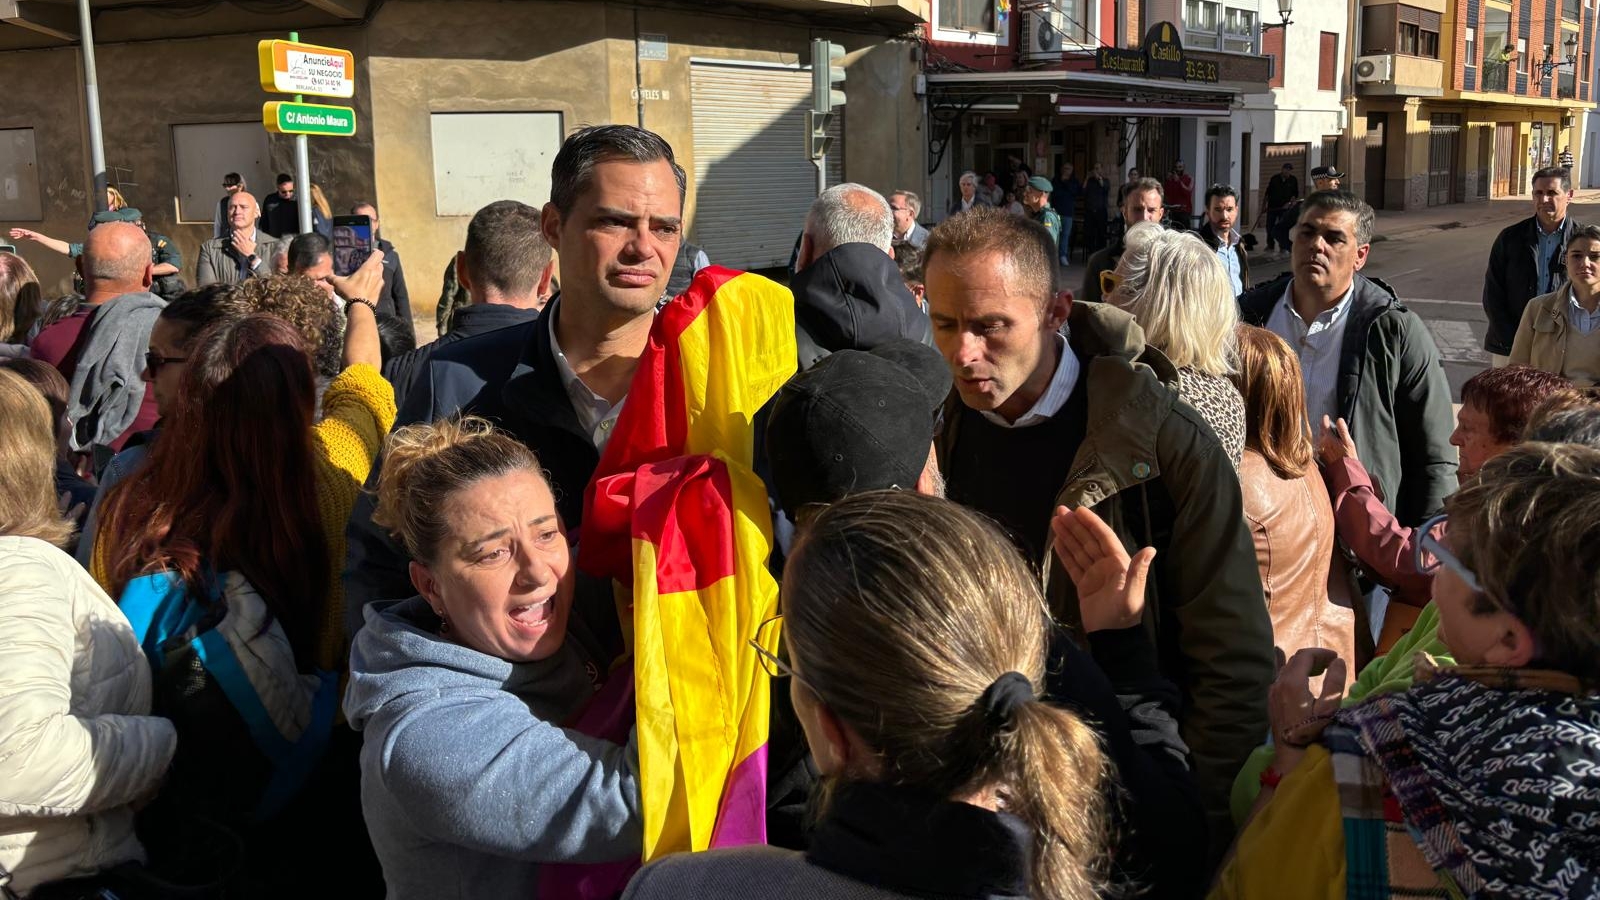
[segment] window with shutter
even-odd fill
[[[1337,89],[1336,76],[1337,72],[1338,38],[1337,33],[1322,32],[1320,36],[1320,42],[1318,90],[1331,91]]]

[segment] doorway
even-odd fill
[[[1386,138],[1387,113],[1370,113],[1367,118],[1365,145],[1365,189],[1367,203],[1375,209],[1384,209],[1387,167]]]
[[[1516,167],[1516,125],[1512,123],[1497,123],[1494,132],[1493,171],[1491,196],[1497,198],[1511,195],[1511,188]]]
[[[1462,114],[1435,113],[1431,116],[1429,139],[1429,176],[1427,205],[1432,206],[1448,204],[1455,201],[1454,189],[1462,123]]]

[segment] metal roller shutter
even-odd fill
[[[805,115],[812,99],[810,70],[697,63],[691,65],[696,202],[692,240],[704,248],[712,263],[742,269],[785,267],[816,191],[816,168],[806,154]],[[837,126],[844,116],[841,108],[834,117],[834,143],[828,157],[829,185],[842,177],[843,142]]]

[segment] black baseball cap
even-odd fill
[[[858,492],[890,488],[913,489],[926,465],[938,412],[952,388],[952,376],[942,357],[932,348],[914,341],[900,340],[881,345],[869,351],[845,350],[833,353],[790,380],[777,394],[770,413],[764,444],[770,462],[774,489],[779,503],[792,519],[806,504],[831,503]]]

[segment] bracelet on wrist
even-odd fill
[[[358,304],[368,307],[376,317],[377,311],[375,302],[365,298],[357,297],[346,299],[346,311],[348,311],[351,305]]]
[[[1270,766],[1262,770],[1259,776],[1259,783],[1262,788],[1276,789],[1282,781],[1283,775],[1277,771],[1276,767]]]

